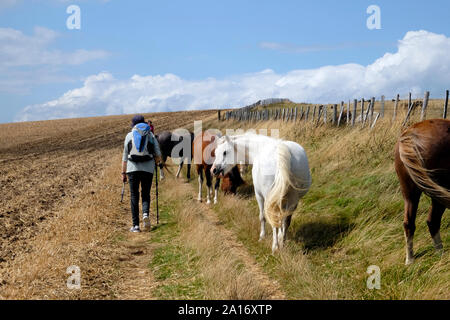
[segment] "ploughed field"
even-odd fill
[[[121,152],[125,135],[130,129],[130,115],[114,116],[19,123],[0,124],[0,205],[0,271],[9,261],[31,249],[30,240],[38,233],[42,231],[45,224],[64,203],[76,202],[78,192],[100,174],[107,164],[107,160]],[[199,120],[216,114],[216,111],[200,111],[151,114],[151,118],[157,130],[172,129],[191,124],[195,120]]]

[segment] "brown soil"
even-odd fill
[[[19,273],[24,270],[13,270],[16,259],[18,265],[28,260],[26,256],[34,256],[45,241],[51,241],[52,235],[57,234],[62,222],[69,218],[65,212],[93,205],[105,186],[104,172],[113,168],[120,170],[120,157],[124,138],[129,129],[130,116],[120,116],[22,123],[0,125],[1,144],[0,153],[0,298],[8,285],[14,283],[14,272]],[[150,114],[157,131],[168,130],[190,125],[196,120],[214,117],[217,112],[210,110],[186,112]],[[48,297],[62,297],[57,293],[41,295],[32,290],[23,295],[15,291],[16,296],[8,294],[7,296],[20,298],[33,297],[41,298]],[[115,228],[126,225],[125,218],[116,221]],[[85,255],[85,261],[94,259],[84,250],[79,255]],[[87,293],[76,296],[80,298],[94,297]],[[131,248],[125,255],[137,256]],[[103,292],[98,298],[112,296]],[[64,247],[64,243],[55,243],[56,246]],[[21,283],[26,287],[33,284]],[[104,223],[113,225],[113,221]],[[84,225],[85,228],[89,229],[89,225]]]

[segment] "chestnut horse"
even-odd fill
[[[415,220],[421,194],[425,193],[431,198],[432,204],[428,215],[427,224],[436,249],[441,250],[443,247],[440,232],[441,218],[446,208],[450,208],[450,120],[434,119],[418,123],[405,130],[400,137],[395,148],[395,168],[399,179],[404,201],[404,227],[406,242],[406,265],[414,263],[413,246],[413,238],[415,230]]]
[[[202,203],[202,193],[203,177],[203,173],[205,174],[207,189],[207,199],[206,203],[209,204],[211,203],[212,183],[212,176],[210,171],[214,158],[215,141],[218,137],[207,131],[205,131],[200,134],[196,135],[193,141],[192,147],[194,158],[194,162],[196,166],[196,170],[198,175],[199,190],[198,197],[198,201]],[[217,176],[214,188],[214,204],[216,204],[218,200],[218,190],[220,183],[220,178]]]
[[[198,177],[199,188],[198,201],[202,202],[202,196],[203,174],[205,175],[207,188],[207,204],[211,204],[212,182],[211,168],[214,160],[215,142],[221,135],[214,135],[206,130],[200,135],[195,136],[192,146],[192,149]],[[231,171],[224,176],[221,189],[226,194],[236,194],[237,188],[245,183],[242,179],[238,166],[236,164]],[[216,177],[214,188],[214,204],[216,204],[218,200],[218,191],[220,184],[220,177]]]
[[[222,180],[221,189],[224,193],[225,194],[236,194],[237,190],[238,187],[245,184],[245,182],[242,178],[240,169],[237,165],[233,167],[231,171],[224,176]]]

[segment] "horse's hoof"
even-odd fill
[[[217,204],[219,202],[216,200],[214,200],[214,204]]]
[[[407,258],[405,262],[406,267],[407,266],[413,264],[415,260],[414,258]]]
[[[197,201],[201,203],[202,201],[202,199],[197,199]]]
[[[206,204],[211,204],[211,201],[209,200],[207,200]]]

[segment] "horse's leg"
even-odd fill
[[[214,204],[217,204],[218,202],[218,191],[220,184],[220,178],[216,178],[216,180],[214,188]]]
[[[428,216],[427,223],[429,230],[431,236],[433,240],[435,248],[439,250],[443,249],[443,246],[440,234],[441,219],[446,207],[434,199],[432,199],[432,205]]]
[[[160,171],[160,180],[163,181],[161,180],[165,179],[164,171],[162,168]],[[163,156],[162,161],[165,165],[167,158],[167,156]]]
[[[284,220],[283,218],[282,225],[279,229],[278,227],[278,232],[277,236],[278,238],[278,245],[280,249],[282,249],[284,244],[284,230],[285,232],[284,225]]]
[[[262,241],[265,236],[265,223],[264,206],[264,198],[257,193],[255,193],[256,198],[259,208],[260,214],[259,212],[260,226],[260,232],[259,241]]]
[[[274,253],[277,249],[278,251],[279,246],[278,245],[278,229],[280,228],[272,227],[273,233],[273,238],[272,249],[272,253]]]
[[[187,165],[187,180],[190,181],[191,175],[190,177],[191,169],[191,165],[189,162]]]
[[[203,176],[203,169],[201,168],[199,168],[197,169],[198,177],[199,190],[198,197],[198,201],[202,202],[202,192]]]
[[[287,231],[291,223],[292,214],[283,219],[282,232],[283,236],[283,240],[284,242],[287,238]]]
[[[404,210],[404,228],[406,244],[406,260],[405,264],[408,265],[414,263],[413,245],[413,241],[414,233],[416,228],[415,223],[416,215],[421,193],[416,187],[415,192],[411,192],[405,199]]]
[[[207,202],[205,203],[210,204],[211,202],[212,184],[212,178],[211,173],[208,167],[205,167],[205,173],[207,189]]]
[[[178,178],[182,169],[184,161],[185,160],[182,160],[179,165],[179,166],[178,170],[176,174],[176,178]]]

